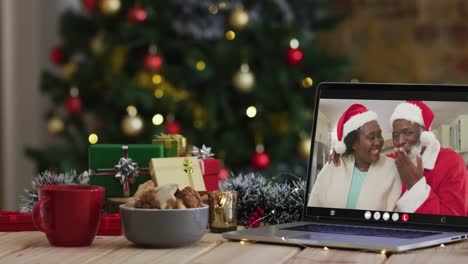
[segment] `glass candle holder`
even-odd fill
[[[237,230],[237,191],[208,191],[209,215],[209,223],[210,231],[214,233],[220,233]]]

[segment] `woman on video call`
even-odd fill
[[[380,153],[383,145],[383,140],[376,113],[368,111],[366,107],[360,104],[352,104],[341,116],[337,125],[337,135],[338,141],[334,148],[335,152],[340,154],[341,164],[337,167],[329,162],[323,168],[318,175],[310,195],[308,206],[338,208],[392,211],[401,194],[402,186],[397,169],[393,160]]]

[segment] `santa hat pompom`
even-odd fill
[[[334,147],[335,152],[339,154],[342,154],[346,152],[346,146],[344,142],[340,141],[336,143]]]
[[[436,137],[435,136],[432,132],[427,131],[423,131],[420,136],[420,139],[422,146],[427,146],[431,144],[435,141],[437,141]]]

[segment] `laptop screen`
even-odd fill
[[[393,223],[434,224],[452,226],[468,226],[468,176],[466,162],[468,158],[468,86],[345,83],[322,83],[317,89],[315,101],[315,117],[312,132],[312,143],[309,163],[305,218],[326,217]]]

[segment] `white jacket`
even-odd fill
[[[393,159],[387,157],[381,154],[379,160],[373,163],[370,167],[364,179],[355,209],[368,210],[393,211],[402,191],[402,186],[400,178]],[[341,164],[337,167],[331,162],[327,163],[319,173],[310,195],[308,206],[335,208],[346,208],[347,200],[351,183],[355,162],[354,155],[345,155],[341,158]]]

